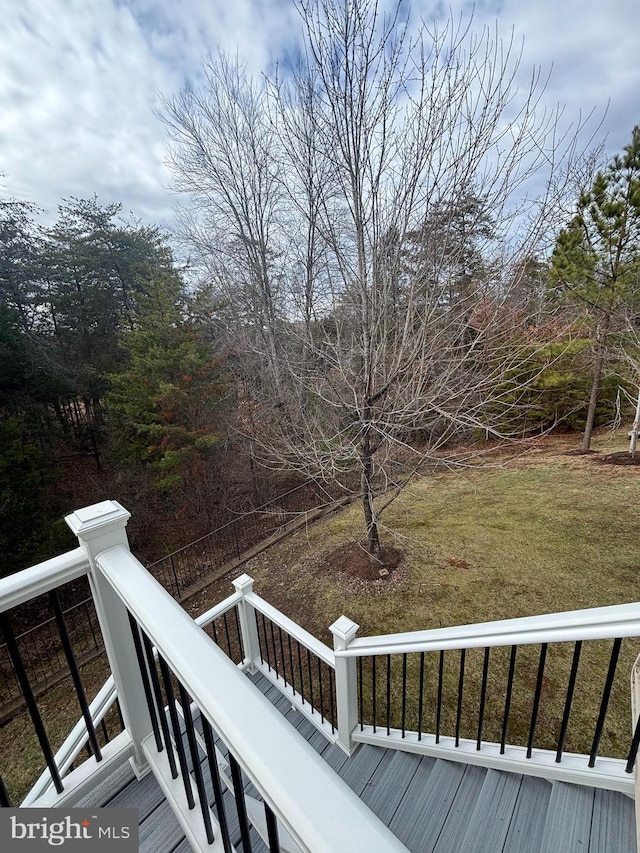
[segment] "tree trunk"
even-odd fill
[[[363,507],[367,531],[368,548],[371,561],[382,565],[381,552],[372,485],[373,463],[373,457],[368,424],[364,429],[361,447],[361,462],[362,466],[361,481]]]
[[[609,321],[607,316],[600,327],[600,323],[596,330],[596,356],[594,366],[594,371],[586,422],[583,437],[581,453],[589,453],[594,423],[602,372],[607,344]]]

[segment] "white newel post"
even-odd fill
[[[631,694],[632,716],[632,732],[634,731],[640,714],[640,654],[636,659],[632,668],[631,677]],[[636,816],[636,835],[638,850],[640,850],[640,772],[639,761],[637,758],[634,768],[635,818]]]
[[[352,734],[357,725],[357,691],[356,658],[335,656],[335,680],[338,732],[338,744],[350,755],[354,747]],[[334,651],[346,650],[351,642],[355,638],[359,625],[343,615],[329,627],[334,639]]]
[[[238,605],[241,634],[244,647],[245,659],[249,661],[249,673],[256,673],[256,665],[260,663],[260,653],[257,622],[255,609],[251,603],[244,597],[253,592],[253,578],[245,573],[233,581],[233,585],[237,592],[241,594],[242,598]]]
[[[126,531],[126,526],[131,514],[115,501],[105,501],[76,511],[64,519],[87,554],[91,568],[88,576],[124,721],[133,743],[134,755],[130,760],[138,779],[147,774],[150,768],[142,753],[141,742],[152,732],[152,728],[126,608],[97,566],[96,561],[100,554],[114,547],[129,547]]]

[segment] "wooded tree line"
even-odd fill
[[[634,129],[630,145],[607,165],[578,149],[579,127],[561,133],[561,116],[542,109],[543,85],[535,75],[527,93],[517,87],[518,54],[487,31],[479,35],[453,22],[439,33],[409,27],[400,5],[386,18],[370,0],[299,0],[305,50],[289,73],[255,81],[238,60],[221,55],[208,59],[201,84],[165,101],[163,115],[173,138],[171,161],[177,188],[190,195],[178,236],[192,253],[188,287],[158,229],[120,220],[118,206],[101,207],[95,199],[65,202],[53,227],[39,228],[28,205],[10,200],[0,205],[0,391],[3,545],[15,568],[42,545],[43,494],[55,459],[72,448],[92,455],[95,466],[107,464],[156,513],[215,522],[215,501],[240,456],[247,471],[267,470],[330,481],[362,498],[369,552],[379,560],[384,507],[425,463],[475,439],[523,437],[555,426],[584,429],[586,451],[594,424],[612,421],[617,395],[628,409],[640,386],[637,327],[640,130]]]

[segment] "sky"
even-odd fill
[[[45,211],[43,219],[53,218],[62,198],[97,196],[100,203],[122,202],[124,212],[171,229],[178,198],[171,188],[171,175],[165,164],[168,142],[165,127],[157,115],[161,96],[171,97],[187,82],[197,85],[204,56],[219,49],[238,53],[253,73],[270,72],[278,60],[293,54],[299,41],[300,24],[293,0],[0,0],[0,199],[10,197],[34,203]],[[476,0],[475,6],[465,0],[448,3],[413,0],[410,19],[428,21],[473,10],[473,29],[497,23],[502,37],[524,43],[519,82],[525,87],[535,65],[551,75],[544,97],[549,106],[565,105],[565,118],[575,121],[594,110],[602,122],[597,138],[605,138],[606,153],[611,157],[629,142],[633,126],[640,123],[640,0]]]

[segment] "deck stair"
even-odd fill
[[[338,746],[329,744],[322,734],[298,711],[293,709],[288,699],[262,675],[251,677],[254,683],[412,853],[636,853],[634,804],[631,798],[622,793],[517,774],[386,748],[362,744],[350,759]]]

